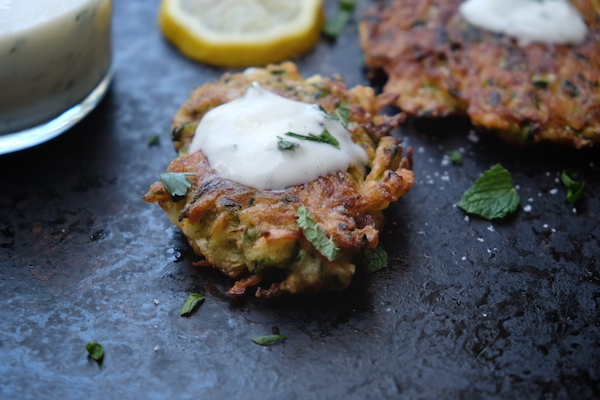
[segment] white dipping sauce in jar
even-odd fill
[[[25,135],[30,128],[38,128],[88,99],[91,94],[96,94],[94,100],[80,111],[86,115],[102,97],[110,78],[111,50],[110,32],[111,18],[111,0],[0,0],[0,155],[9,147],[2,142],[17,133]],[[80,115],[73,123],[73,116],[60,126],[72,125],[84,116]],[[101,84],[101,93],[96,92]]]

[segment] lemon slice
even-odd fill
[[[260,66],[285,60],[299,55],[310,49],[318,40],[323,19],[323,9],[322,0],[162,0],[159,12],[159,24],[166,38],[170,41],[184,54],[193,59],[213,65],[227,67],[237,67]]]

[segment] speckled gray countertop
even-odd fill
[[[600,175],[597,151],[578,151],[547,146],[531,149],[513,149],[493,137],[467,135],[471,129],[465,121],[409,122],[397,131],[415,150],[416,185],[407,197],[390,207],[382,240],[391,257],[389,268],[357,282],[346,293],[265,301],[251,298],[235,301],[224,294],[233,281],[215,271],[191,266],[197,258],[160,208],[139,199],[175,154],[168,138],[171,117],[193,88],[221,75],[225,70],[199,65],[184,58],[163,40],[155,23],[158,0],[114,1],[114,80],[106,98],[87,119],[55,140],[32,149],[0,157],[0,305],[2,320],[0,331],[0,399],[214,398],[289,399],[471,398],[584,399],[600,397]],[[522,199],[518,213],[503,222],[492,222],[466,217],[455,205],[480,173],[499,162],[511,172]],[[351,24],[335,44],[322,40],[312,52],[296,60],[303,75],[342,73],[348,85],[368,84],[357,40],[356,26]],[[587,182],[583,200],[575,206],[569,204],[559,177],[564,168],[575,168]],[[191,291],[206,294],[206,302],[189,318],[179,317],[180,306]],[[251,338],[271,333],[274,326],[289,338],[283,343],[269,347],[256,346]],[[92,339],[103,344],[106,354],[101,367],[86,357],[85,344]],[[443,162],[446,151],[459,148],[465,151],[463,166]],[[159,146],[148,146],[149,137],[160,134]]]

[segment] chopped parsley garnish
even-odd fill
[[[355,0],[338,0],[338,9],[336,13],[331,18],[327,20],[323,26],[322,31],[323,34],[328,37],[334,39],[341,34],[346,25],[350,20],[352,16],[355,6]]]
[[[87,343],[85,347],[87,351],[89,356],[93,359],[99,364],[101,364],[104,356],[104,350],[102,345],[101,344],[94,341],[91,341]]]
[[[317,135],[310,133],[307,135],[303,135],[291,132],[287,132],[285,135],[299,139],[316,142],[328,144],[338,149],[340,149],[339,143],[337,139],[333,136],[325,129],[321,134],[317,136]]]
[[[562,172],[561,176],[561,180],[567,189],[567,200],[572,204],[576,203],[581,197],[585,186],[585,182],[579,179],[577,175],[574,171],[567,169]]]
[[[186,195],[187,189],[191,187],[191,184],[186,176],[193,176],[193,173],[177,172],[167,172],[159,175],[161,180],[169,194],[175,198],[180,198]]]
[[[463,157],[459,150],[451,150],[446,153],[446,154],[451,162],[455,165],[462,165],[463,159]]]
[[[382,269],[387,268],[388,264],[388,255],[384,248],[378,245],[374,250],[363,254],[357,259],[357,264],[360,269],[364,272],[368,274],[372,274]]]
[[[289,150],[294,151],[295,149],[298,145],[298,143],[286,140],[283,138],[279,136],[277,136],[278,140],[278,149],[284,151]]]
[[[191,293],[188,297],[180,310],[180,316],[185,316],[191,314],[195,309],[200,302],[204,300],[205,296],[195,293]]]
[[[296,211],[297,223],[300,228],[301,228],[306,239],[324,256],[331,262],[340,256],[341,251],[335,244],[332,238],[328,238],[327,236],[316,222],[314,218],[306,206],[302,206]]]
[[[494,219],[503,218],[515,211],[520,203],[520,198],[514,187],[510,172],[505,169],[501,165],[497,164],[487,171],[479,178],[475,182],[473,186],[466,191],[458,204],[459,207],[468,213],[482,217],[489,220]]]
[[[279,334],[275,335],[269,335],[257,337],[252,339],[253,342],[259,345],[264,346],[284,341],[287,337],[284,335]]]
[[[349,119],[350,110],[347,104],[342,104],[330,115],[332,119],[336,120],[342,124],[345,128],[347,126]]]

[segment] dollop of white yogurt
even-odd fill
[[[480,28],[510,36],[518,40],[520,44],[524,45],[534,42],[564,44],[578,44],[585,40],[587,33],[587,28],[579,12],[566,0],[467,0],[459,6],[459,13],[470,23]]]
[[[204,115],[198,126],[188,152],[192,153],[201,150],[207,158],[210,165],[223,177],[250,187],[269,190],[279,190],[294,185],[305,183],[325,175],[347,170],[352,164],[362,168],[369,162],[365,150],[352,141],[351,134],[341,123],[333,119],[318,106],[287,99],[262,88],[258,83],[253,83],[242,97],[214,108]],[[321,135],[325,130],[339,142],[339,149],[328,143],[310,141],[285,135],[289,132],[302,136]],[[284,149],[280,147],[281,141],[294,143],[285,147],[294,149]]]

